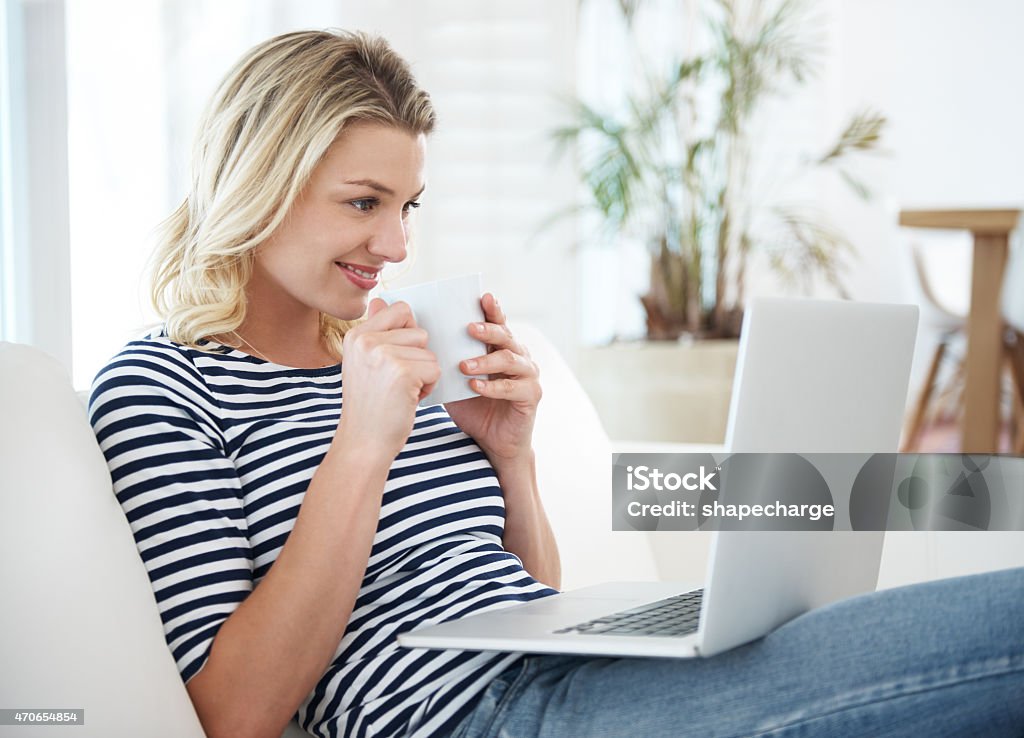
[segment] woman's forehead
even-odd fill
[[[377,124],[360,123],[346,128],[331,145],[320,165],[317,173],[333,184],[367,186],[387,194],[410,194],[422,190],[425,152],[425,136],[392,126]]]

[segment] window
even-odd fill
[[[1,0],[0,5],[0,102],[0,340],[18,341],[21,333],[15,323],[15,302],[18,296],[15,277],[16,271],[15,196],[15,153],[23,149],[16,144],[22,133],[20,120],[14,119],[22,107],[16,103],[23,90],[21,83],[22,67],[21,60],[22,52],[19,4],[8,0]]]
[[[68,250],[66,124],[66,94],[64,60],[64,4],[62,0],[0,0],[0,81],[0,266],[0,330],[4,339],[34,345],[53,356],[71,371]]]

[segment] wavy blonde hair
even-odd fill
[[[429,95],[418,87],[407,64],[381,36],[333,30],[290,32],[265,41],[248,51],[225,76],[201,117],[193,151],[191,191],[175,212],[160,224],[151,263],[151,302],[172,341],[200,350],[208,349],[197,342],[214,335],[234,333],[246,315],[245,287],[252,273],[253,249],[266,240],[282,222],[322,157],[347,124],[362,121],[385,123],[418,135],[432,132],[436,119]],[[344,332],[354,323],[321,313],[319,327],[328,347],[340,357]]]

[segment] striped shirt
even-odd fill
[[[217,630],[269,571],[293,527],[308,484],[331,443],[342,409],[341,364],[310,370],[284,367],[211,341],[202,352],[170,341],[162,327],[130,342],[96,375],[90,393],[89,418],[112,475],[114,492],[128,520],[152,586],[169,648],[185,683],[203,668]],[[487,683],[521,656],[494,652],[410,649],[397,645],[396,635],[422,624],[439,622],[552,594],[552,590],[529,576],[517,557],[503,549],[504,503],[495,473],[479,446],[456,426],[441,405],[418,408],[412,433],[391,467],[383,493],[380,517],[362,584],[343,637],[325,674],[300,706],[296,717],[306,731],[319,736],[446,735],[472,708]]]

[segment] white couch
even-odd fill
[[[203,732],[165,642],[155,601],[127,522],[113,494],[109,474],[83,408],[85,393],[76,393],[64,368],[54,359],[30,346],[0,342],[0,598],[0,708],[85,709],[84,728],[34,727],[25,735],[63,737],[70,735],[109,738],[203,738]],[[539,481],[562,554],[565,589],[616,578],[655,579],[658,571],[644,535],[610,531],[610,447],[593,407],[556,350],[536,330],[524,325],[514,327],[542,368],[543,399],[535,432]],[[305,735],[293,722],[284,736]],[[0,728],[0,735],[20,728]]]

